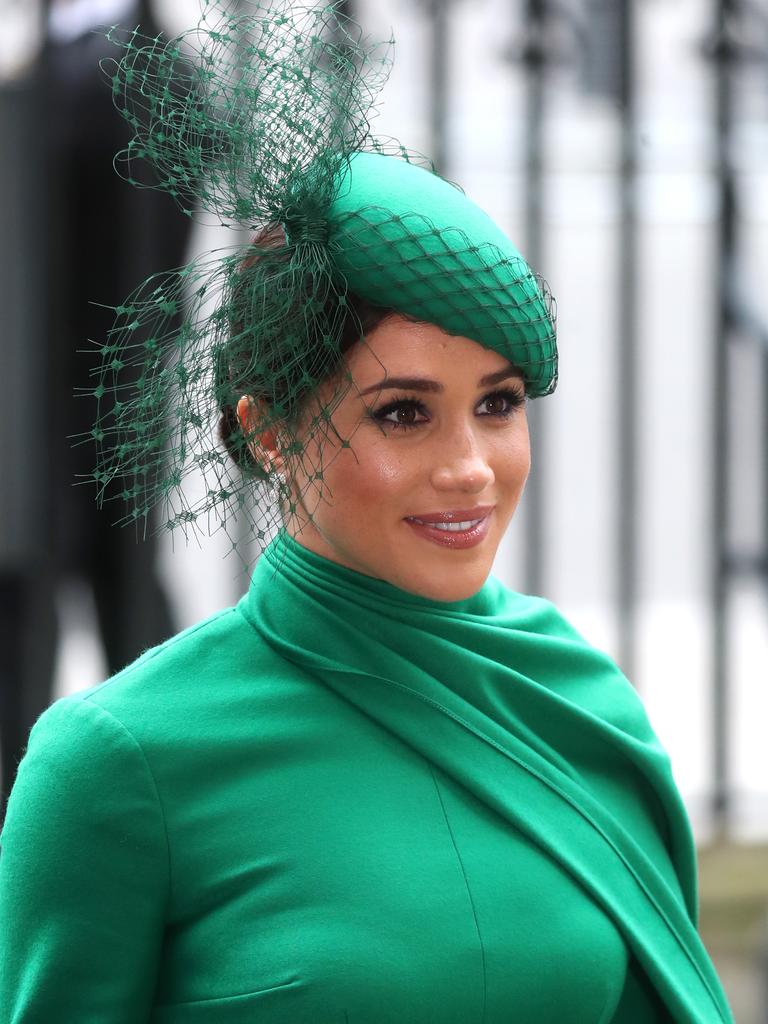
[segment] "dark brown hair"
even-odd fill
[[[347,292],[345,298],[345,311],[341,330],[337,365],[329,368],[328,379],[341,368],[342,357],[363,337],[373,330],[395,311],[390,308],[376,305],[355,294]],[[258,468],[247,445],[243,444],[243,433],[238,419],[235,405],[228,403],[221,405],[218,433],[229,454],[242,470],[252,472]],[[252,252],[240,263],[239,272],[243,273],[255,264],[263,254],[284,248],[287,242],[284,228],[274,225],[262,229],[251,242]],[[249,395],[255,399],[268,397],[260,393],[259,381],[238,381],[240,393]],[[231,334],[240,334],[243,324],[232,324]],[[229,367],[224,367],[224,374],[231,376]],[[329,304],[338,301],[335,296],[329,300]],[[305,392],[303,401],[309,396]],[[331,319],[333,311],[329,309]]]

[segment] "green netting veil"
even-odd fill
[[[189,216],[201,211],[234,229],[236,243],[145,281],[115,311],[114,327],[99,344],[100,361],[89,392],[98,402],[97,420],[88,440],[97,446],[96,482],[100,501],[120,500],[128,522],[179,527],[225,528],[235,513],[261,545],[288,514],[309,521],[323,494],[326,463],[355,440],[337,433],[332,411],[354,385],[342,354],[352,343],[364,343],[358,300],[431,323],[502,353],[523,372],[529,397],[551,393],[557,380],[554,303],[547,288],[496,224],[458,189],[416,162],[403,148],[373,139],[368,121],[389,67],[391,45],[372,43],[333,5],[318,8],[290,3],[240,2],[234,14],[208,0],[196,29],[170,41],[113,33],[124,57],[110,69],[115,104],[136,133],[116,165],[132,184],[166,190]],[[279,471],[260,457],[259,438],[272,431],[283,460]],[[253,396],[257,414],[246,432],[233,412],[243,395]],[[241,229],[259,232],[256,242],[239,242]]]

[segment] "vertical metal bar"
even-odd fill
[[[761,384],[760,421],[758,426],[762,449],[761,483],[760,520],[762,527],[762,534],[760,538],[760,553],[763,581],[766,591],[766,597],[768,601],[768,346],[761,346],[761,357],[760,368]]]
[[[547,16],[547,0],[527,0],[523,15],[527,36],[522,56],[526,75],[526,91],[524,192],[526,205],[524,237],[526,259],[535,270],[540,271],[543,265],[543,180],[544,174],[543,129],[545,113],[546,57],[544,41]],[[543,471],[536,464],[544,465],[545,436],[540,408],[533,402],[529,411],[529,419],[534,467],[526,486],[525,503],[525,542],[523,554],[523,578],[526,592],[539,595],[544,590],[544,574]]]
[[[637,236],[636,183],[637,176],[634,29],[634,0],[618,0],[618,27],[619,69],[618,96],[621,138],[618,195],[620,215],[618,233],[619,262],[618,303],[618,356],[616,398],[616,414],[619,427],[617,556],[618,660],[626,675],[634,681],[636,664],[636,615],[638,580],[638,489],[637,398],[639,379],[639,356],[637,340]]]
[[[727,674],[729,660],[727,560],[727,505],[730,398],[728,342],[731,326],[729,283],[735,252],[735,187],[731,157],[732,133],[732,64],[734,53],[729,38],[729,20],[736,14],[736,0],[715,0],[715,100],[714,115],[716,172],[719,197],[719,215],[716,237],[717,247],[715,293],[716,298],[715,329],[711,389],[712,426],[711,523],[711,586],[713,622],[711,631],[713,776],[712,811],[715,828],[721,834],[727,830],[730,808],[730,786],[728,749],[729,717]]]
[[[31,708],[41,711],[47,702],[53,627],[43,614],[53,607],[50,597],[52,471],[47,431],[40,416],[30,414],[30,398],[50,409],[51,367],[46,355],[44,305],[40,298],[46,294],[47,260],[40,255],[50,220],[49,197],[44,169],[46,164],[45,133],[39,127],[47,122],[44,83],[39,60],[24,78],[0,83],[0,136],[3,140],[3,157],[0,161],[0,335],[3,357],[3,375],[0,381],[0,475],[3,491],[0,503],[0,712],[0,825],[4,815],[4,807],[32,721]]]
[[[38,417],[29,415],[29,395],[48,396],[50,365],[45,357],[43,305],[40,296],[45,294],[46,261],[40,258],[39,246],[49,220],[48,197],[43,170],[45,159],[45,137],[39,126],[46,116],[43,79],[38,65],[25,79],[0,85],[0,131],[4,146],[0,170],[0,337],[2,341],[4,374],[0,387],[0,428],[4,442],[0,449],[0,477],[3,482],[3,495],[0,504],[0,571],[22,575],[37,572],[48,557],[47,509],[51,507],[49,454],[46,434]]]
[[[444,175],[448,173],[447,133],[448,91],[449,4],[452,0],[428,0],[428,5],[430,24],[430,136],[430,155],[438,173]]]

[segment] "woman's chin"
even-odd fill
[[[402,563],[398,585],[403,589],[433,600],[448,602],[460,601],[472,597],[482,588],[491,572],[498,544],[497,531],[492,531],[476,545],[462,549],[441,546],[420,538],[415,538],[417,547],[407,545],[408,556]]]
[[[494,530],[473,547],[453,549],[412,534],[409,528],[407,540],[398,530],[394,536],[383,529],[378,537],[369,537],[364,545],[348,543],[348,532],[313,523],[306,523],[302,529],[289,528],[288,532],[303,546],[328,559],[364,575],[385,581],[401,590],[431,600],[443,602],[456,602],[472,597],[481,589],[490,574],[498,542]],[[380,543],[385,536],[388,542]]]

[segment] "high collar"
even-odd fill
[[[366,575],[309,550],[283,529],[274,538],[264,551],[254,574],[252,586],[269,586],[269,580],[281,574],[297,585],[304,579],[319,590],[365,607],[388,608],[394,615],[400,610],[431,612],[444,615],[461,615],[486,616],[496,605],[497,589],[502,585],[493,576],[473,595],[465,599],[443,602],[404,590],[384,580]]]

